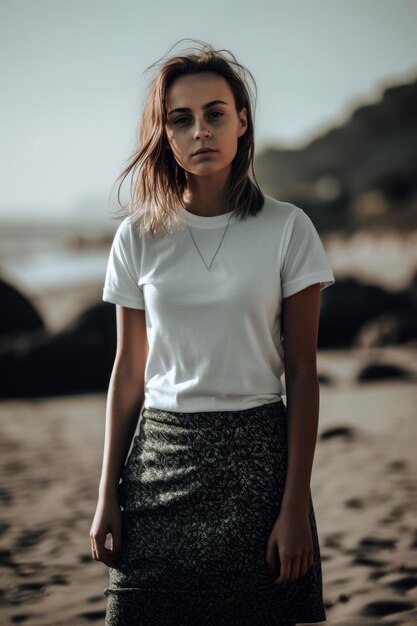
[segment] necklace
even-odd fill
[[[198,247],[189,227],[188,222],[187,224],[188,230],[195,246],[206,267],[208,271],[210,270],[213,262],[221,245],[225,235],[233,213],[232,211],[230,215],[223,234],[219,244],[217,248],[211,261],[209,267],[207,264]]]

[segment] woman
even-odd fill
[[[117,349],[108,392],[104,454],[97,509],[90,532],[93,558],[110,566],[106,621],[107,626],[138,624],[218,625],[223,624],[291,625],[325,621],[319,545],[310,488],[310,480],[317,433],[319,405],[316,352],[321,290],[336,282],[315,227],[302,209],[262,194],[253,176],[254,132],[247,70],[229,52],[205,47],[160,62],[143,110],[138,151],[120,177],[135,174],[128,214],[118,227],[110,253],[102,299],[117,304]],[[141,411],[138,435],[124,464]],[[105,547],[106,534],[112,535],[112,549]]]

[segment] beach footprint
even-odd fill
[[[372,537],[363,537],[359,543],[358,548],[373,551],[378,551],[382,549],[387,549],[391,550],[395,549],[397,543],[397,539],[380,539]]]
[[[384,525],[396,523],[403,518],[406,508],[404,505],[397,505],[390,510],[387,515],[383,517],[379,522]]]
[[[10,620],[12,624],[23,624],[29,620],[34,616],[30,614],[25,613],[27,614],[16,614],[12,616],[11,616]]]
[[[368,617],[385,617],[403,612],[408,611],[415,608],[414,604],[406,601],[396,600],[382,600],[380,601],[370,602],[364,606],[362,611],[362,615]]]
[[[332,533],[325,536],[323,540],[323,547],[329,548],[333,548],[339,550],[342,546],[342,540],[345,536],[345,533],[341,532],[336,532],[338,533]]]
[[[105,610],[97,610],[99,611],[94,611],[86,612],[79,614],[79,618],[80,617],[87,620],[92,622],[95,621],[102,620],[105,618],[106,614]]]
[[[398,579],[387,584],[387,586],[400,591],[406,592],[417,587],[417,576],[406,576]]]
[[[363,499],[357,498],[350,498],[344,502],[344,504],[347,508],[354,509],[360,509],[364,508],[365,504]]]
[[[39,529],[26,529],[22,530],[20,534],[14,542],[14,546],[16,550],[29,549],[35,546],[41,542],[45,538],[49,531],[49,528],[41,528]]]

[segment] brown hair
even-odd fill
[[[180,206],[184,207],[183,194],[186,187],[186,178],[184,170],[176,161],[171,151],[166,149],[168,144],[165,132],[167,91],[176,79],[184,75],[210,71],[221,75],[228,83],[234,95],[236,109],[239,113],[244,106],[247,111],[247,130],[238,140],[237,153],[232,163],[231,174],[224,191],[228,208],[240,219],[259,213],[264,203],[264,197],[256,180],[253,168],[254,148],[254,129],[251,100],[252,94],[247,83],[247,75],[254,84],[256,101],[256,83],[250,71],[238,62],[229,50],[216,50],[210,45],[198,41],[200,49],[157,61],[146,70],[159,66],[158,74],[151,82],[143,110],[139,129],[138,148],[115,182],[120,181],[118,189],[118,200],[123,210],[122,216],[130,215],[134,224],[145,234],[155,235],[170,233],[185,226],[184,218],[180,213]],[[120,202],[120,188],[125,179],[132,172],[130,200],[126,209]]]

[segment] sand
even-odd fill
[[[378,624],[410,626],[417,624],[417,491],[416,419],[417,381],[400,379],[358,384],[355,378],[361,366],[375,360],[400,365],[417,373],[417,346],[367,351],[319,351],[318,371],[328,381],[321,383],[320,421],[311,486],[321,546],[324,594],[328,626],[374,626]],[[96,507],[103,446],[106,396],[101,393],[49,399],[1,401],[0,407],[0,623],[36,626],[77,626],[83,624],[104,624],[106,599],[103,593],[108,581],[108,567],[91,559],[89,533]],[[59,315],[48,317],[51,327],[60,327]],[[344,428],[338,436],[325,436],[336,427]]]

